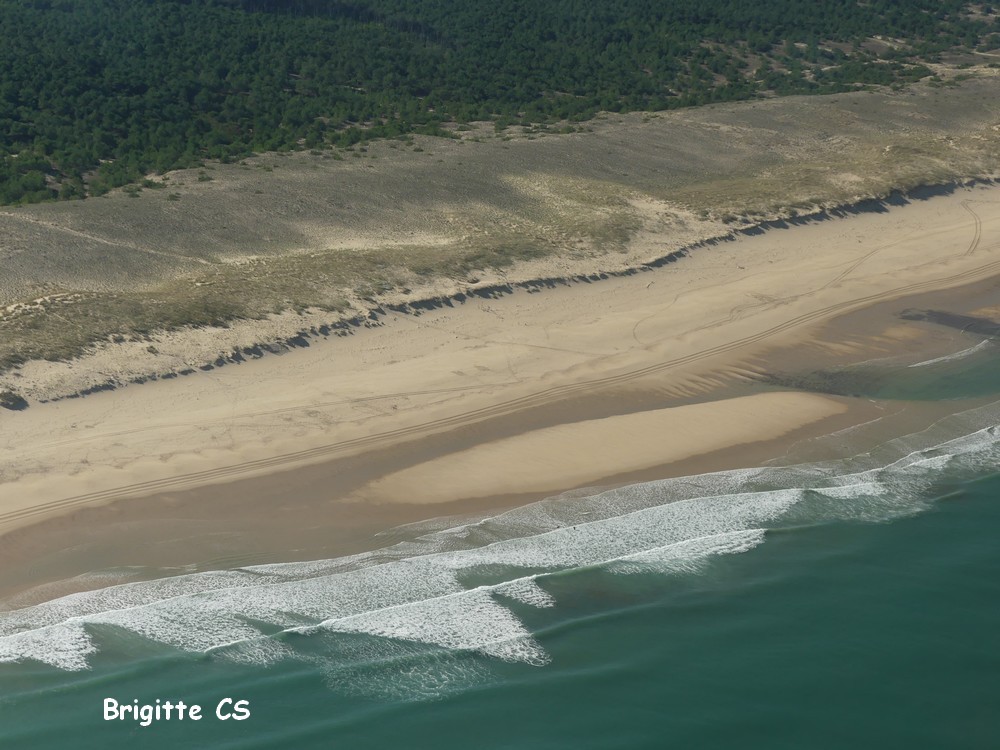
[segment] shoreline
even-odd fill
[[[406,527],[439,518],[478,518],[569,492],[591,493],[640,481],[711,473],[736,468],[752,468],[783,454],[799,443],[809,442],[882,416],[881,408],[829,398],[838,407],[804,425],[786,417],[784,432],[748,443],[728,445],[723,441],[704,453],[605,476],[592,483],[577,483],[558,492],[536,491],[482,494],[433,502],[370,502],[354,496],[374,474],[391,473],[392,450],[309,465],[294,470],[241,478],[219,485],[208,484],[103,504],[88,505],[4,532],[0,549],[0,609],[21,604],[45,591],[44,599],[107,584],[104,574],[90,581],[85,574],[105,570],[111,575],[133,568],[153,571],[155,575],[240,567],[257,564],[334,558],[374,550],[408,537]],[[408,446],[406,453],[449,457],[447,446]],[[725,401],[707,402],[708,412],[724,416]],[[30,573],[18,568],[27,558],[33,562]]]
[[[351,495],[372,482],[464,451],[516,444],[532,452],[531,437],[557,426],[702,405],[691,414],[715,413],[721,430],[732,400],[760,391],[754,379],[779,365],[836,362],[916,349],[955,351],[959,334],[882,312],[863,326],[818,338],[815,333],[830,321],[935,288],[953,288],[1000,274],[1000,188],[993,185],[873,214],[807,224],[726,243],[649,274],[622,276],[596,284],[475,301],[473,306],[432,309],[418,316],[393,314],[391,324],[337,341],[196,376],[40,405],[3,416],[6,456],[0,487],[7,498],[0,512],[4,568],[16,570],[31,559],[36,581],[6,579],[0,589],[7,592],[89,570],[137,563],[220,565],[321,551],[324,532],[327,546],[348,548],[381,529],[437,515],[478,511],[536,500],[553,490],[528,484],[472,502],[406,506],[350,501]],[[709,471],[777,458],[791,445],[873,419],[882,407],[857,398],[842,409],[811,420],[791,406],[764,440],[702,444],[703,457],[666,450],[660,463],[604,465],[569,485],[670,474],[694,462]],[[622,440],[648,441],[650,432],[624,430]],[[974,295],[942,293],[965,309]],[[582,461],[601,452],[596,443],[581,451]],[[968,201],[977,202],[978,222],[969,217]],[[670,428],[661,420],[652,432]]]

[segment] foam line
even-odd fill
[[[744,553],[762,544],[766,533],[764,529],[750,529],[742,531],[735,531],[687,540],[622,557],[610,563],[609,567],[613,572],[626,574],[654,572],[667,573],[689,573],[696,572],[704,567],[709,558],[718,555]]]
[[[236,570],[185,574],[159,580],[126,582],[0,613],[0,663],[33,660],[66,670],[85,669],[100,645],[113,644],[116,631],[134,634],[168,648],[259,663],[303,657],[292,634],[344,643],[373,660],[436,653],[474,653],[505,661],[545,664],[547,654],[518,615],[524,605],[558,611],[558,602],[545,587],[546,575],[601,567],[613,573],[696,574],[716,555],[744,553],[765,542],[767,529],[851,519],[879,520],[919,511],[943,469],[960,473],[995,468],[1000,460],[996,405],[944,419],[935,429],[890,442],[871,453],[844,460],[788,467],[745,469],[642,483],[585,496],[556,497],[468,523],[434,529],[432,524],[413,529],[421,535],[381,550],[335,559],[253,566]],[[436,684],[433,674],[420,672],[427,685]],[[475,586],[463,582],[485,580],[491,585]]]
[[[986,339],[977,344],[964,350],[948,355],[912,364],[907,367],[911,368],[922,367],[940,363],[958,360],[968,357],[983,349],[988,348],[991,343],[991,339]]]

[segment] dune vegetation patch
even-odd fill
[[[762,221],[801,215],[921,186],[1000,174],[1000,82],[996,69],[980,66],[955,86],[916,85],[903,91],[856,92],[820,97],[787,97],[659,113],[605,114],[566,133],[543,125],[499,129],[475,123],[447,138],[407,136],[331,152],[271,153],[164,174],[154,186],[112,191],[102,198],[0,209],[0,370],[33,359],[68,359],[95,343],[147,337],[184,326],[223,326],[287,311],[317,310],[350,317],[387,301],[413,300],[482,284],[628,269]]]

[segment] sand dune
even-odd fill
[[[8,368],[25,359],[72,358],[92,345],[128,340],[127,363],[111,369],[108,379],[120,381],[208,364],[240,347],[294,337],[299,330],[366,313],[375,304],[419,300],[480,285],[631,269],[702,241],[781,217],[785,219],[921,186],[1000,174],[1000,70],[979,67],[962,71],[960,85],[917,84],[902,91],[861,91],[821,97],[787,97],[657,113],[600,116],[569,135],[532,128],[496,133],[491,125],[457,132],[455,139],[418,137],[413,145],[387,139],[350,152],[263,154],[236,164],[215,164],[162,176],[163,190],[117,191],[99,199],[0,209],[0,388]],[[249,320],[178,349],[158,340],[157,330],[237,319]],[[67,377],[63,383],[72,392],[104,383]],[[279,317],[260,320],[275,310],[310,312]]]

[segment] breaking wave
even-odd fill
[[[1000,455],[996,405],[946,418],[928,431],[892,441],[872,452],[839,461],[786,467],[744,469],[642,483],[582,496],[559,496],[479,520],[442,527],[440,521],[408,527],[410,538],[384,549],[336,559],[254,566],[114,585],[0,613],[0,664],[34,660],[63,670],[86,670],[96,654],[121,637],[138,638],[153,646],[260,665],[293,658],[323,662],[332,681],[365,689],[357,673],[392,675],[375,689],[407,690],[418,696],[438,695],[455,685],[487,679],[488,663],[546,664],[550,657],[528,624],[530,611],[560,610],[550,579],[570,572],[597,568],[612,575],[696,575],[718,556],[743,553],[765,542],[769,529],[843,521],[880,521],[918,512],[942,492],[941,479],[996,469]]]

